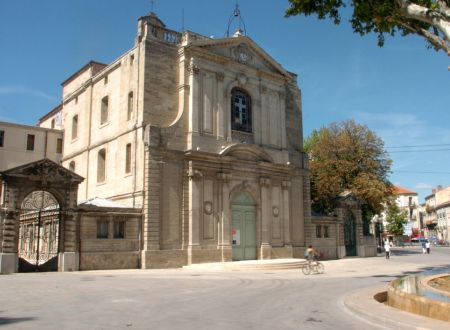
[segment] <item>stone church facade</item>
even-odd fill
[[[306,246],[313,242],[313,225],[311,219],[308,163],[303,147],[301,96],[296,75],[287,71],[252,40],[238,31],[234,36],[220,39],[209,38],[189,31],[180,33],[168,29],[155,13],[138,19],[138,29],[134,47],[108,65],[92,61],[63,82],[63,103],[41,119],[39,125],[43,127],[61,126],[64,131],[64,149],[62,165],[84,179],[78,182],[78,201],[99,197],[125,205],[129,209],[120,218],[120,209],[108,209],[103,214],[97,209],[77,210],[75,230],[80,243],[73,269],[124,268],[135,267],[148,268],[176,267],[193,263],[259,259],[302,257]],[[131,262],[126,262],[110,255],[119,250]],[[123,219],[118,227],[123,233],[116,238],[116,217]],[[109,213],[110,225],[105,225],[104,219]],[[141,218],[137,220],[135,210],[140,210]],[[329,242],[336,249],[340,241]],[[88,246],[90,253],[81,251]]]

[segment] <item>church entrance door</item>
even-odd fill
[[[346,256],[355,256],[357,255],[356,250],[356,223],[355,218],[351,212],[348,212],[348,213],[345,219],[344,228],[344,238],[345,242]]]
[[[256,232],[255,209],[255,204],[251,196],[247,193],[241,192],[233,199],[232,206],[232,244],[233,259],[234,261],[243,260],[256,260]]]

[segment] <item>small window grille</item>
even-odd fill
[[[98,221],[97,224],[97,239],[107,239],[108,237],[108,225],[109,225],[108,221]]]
[[[316,238],[321,238],[322,236],[322,226],[320,225],[316,225]]]
[[[115,221],[114,224],[114,236],[112,236],[116,239],[123,239],[125,236],[125,222],[123,221]]]

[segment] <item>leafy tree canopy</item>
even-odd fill
[[[391,162],[384,148],[384,142],[373,132],[367,126],[358,124],[352,120],[338,123],[332,123],[327,127],[323,127],[319,130],[314,130],[305,141],[305,151],[310,155],[312,208],[315,212],[325,214],[333,210],[335,198],[345,191],[350,191],[357,197],[362,199],[366,203],[363,208],[364,213],[368,215],[380,213],[383,209],[383,205],[393,194],[393,187],[387,178],[390,172]]]
[[[387,224],[386,228],[388,232],[394,235],[403,235],[404,230],[404,226],[407,222],[407,211],[400,209],[398,205],[394,202],[388,203],[388,207],[386,217]]]
[[[373,32],[378,34],[378,45],[383,46],[386,34],[393,35],[398,32],[402,35],[414,34],[423,37],[427,42],[429,47],[439,50],[444,50],[450,57],[450,0],[439,1],[435,0],[356,0],[349,1],[339,0],[289,0],[290,6],[286,11],[286,16],[317,14],[319,19],[331,18],[338,25],[341,21],[341,14],[343,9],[348,6],[353,6],[353,12],[350,22],[354,32],[363,35]]]

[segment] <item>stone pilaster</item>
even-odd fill
[[[284,238],[284,245],[287,246],[291,246],[291,233],[290,212],[290,192],[291,182],[289,181],[282,181],[281,187],[282,187],[283,208],[283,212]]]
[[[220,192],[220,207],[219,232],[218,243],[221,250],[222,257],[222,261],[228,261],[232,260],[231,230],[231,221],[230,202],[229,198],[230,192],[230,188],[229,183],[231,179],[231,173],[217,173],[217,178],[219,182],[220,186],[219,190]]]
[[[188,264],[192,264],[195,260],[194,251],[200,249],[200,226],[201,214],[202,210],[200,207],[202,201],[201,194],[202,173],[198,170],[193,168],[192,162],[190,162],[188,171],[189,183],[189,230],[188,253]]]
[[[223,103],[224,93],[223,94],[224,86],[223,87],[224,83],[223,84],[224,78],[224,73],[222,72],[217,72],[216,74],[217,86],[217,98],[218,96],[217,103],[217,138],[220,140],[226,138],[227,127],[226,118],[227,118],[226,113],[227,113],[223,107]]]
[[[272,203],[270,194],[271,180],[268,178],[260,178],[261,196],[261,223],[262,221],[261,230],[261,240],[260,259],[271,259],[271,231],[272,217],[271,219],[272,211]]]
[[[311,196],[310,179],[309,175],[305,175],[303,178],[303,183],[304,215],[304,224],[305,242],[305,246],[309,246],[312,242],[314,232],[313,231],[311,220]]]
[[[199,110],[199,89],[200,85],[199,80],[199,68],[193,59],[191,59],[188,69],[190,75],[189,78],[190,89],[189,112],[189,133],[194,135],[199,134],[199,125],[200,121]]]
[[[287,147],[286,134],[286,127],[285,110],[286,106],[285,102],[286,98],[286,93],[284,92],[279,92],[280,110],[281,119],[280,117],[281,125],[280,124],[281,129],[281,147],[284,149],[288,148]]]

